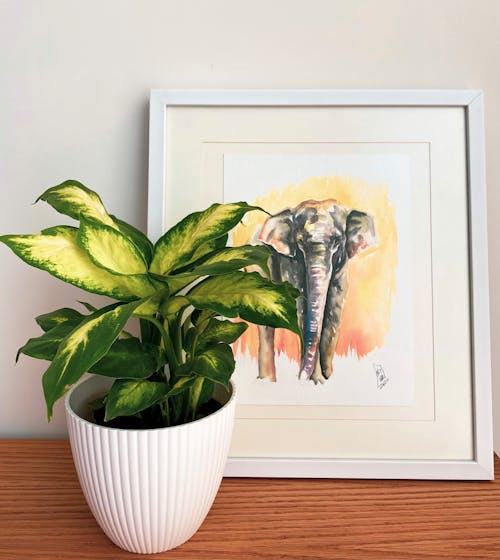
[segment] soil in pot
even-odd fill
[[[97,424],[106,427],[125,429],[153,429],[165,427],[159,407],[154,406],[134,416],[118,417],[109,421],[104,420],[105,412],[105,408],[102,397],[90,403],[93,413],[93,421]],[[223,406],[216,400],[212,398],[200,406],[194,419],[189,421],[198,420],[211,414],[218,410]],[[177,424],[185,424],[190,422],[183,421]],[[178,425],[174,423],[171,425]]]

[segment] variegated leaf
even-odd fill
[[[235,361],[231,348],[228,344],[220,343],[208,347],[191,362],[190,367],[193,372],[213,382],[218,383],[228,388],[230,378],[235,368]]]
[[[148,264],[151,262],[153,251],[153,245],[146,235],[136,228],[113,215],[110,215],[119,230],[131,240],[137,247]]]
[[[217,313],[209,309],[205,310],[195,309],[191,315],[191,321],[193,325],[197,327],[200,332],[204,330],[208,324],[211,319],[215,317]]]
[[[201,263],[208,256],[217,251],[226,247],[228,238],[228,234],[224,234],[223,236],[212,239],[200,245],[196,250],[190,259],[184,260],[181,266],[175,268],[173,272],[176,273],[181,273],[186,271]]]
[[[76,310],[69,308],[62,308],[51,312],[43,314],[34,319],[44,332],[46,332],[58,325],[69,322],[75,325],[84,319],[85,316]]]
[[[226,320],[220,320],[215,318],[210,320],[207,326],[199,336],[201,342],[205,345],[217,342],[221,342],[231,344],[237,340],[249,326],[244,322],[234,322]]]
[[[143,344],[135,337],[116,340],[105,355],[90,368],[88,372],[115,378],[147,378],[162,365],[162,360],[158,352],[158,346],[154,345]],[[21,353],[34,358],[48,360],[53,360],[61,343],[76,327],[75,323],[67,322],[56,326],[39,337],[29,339],[24,346],[19,349],[16,357],[16,361]]]
[[[182,266],[192,259],[196,252],[203,244],[223,236],[239,222],[246,212],[259,209],[242,202],[225,204],[214,204],[204,211],[194,213],[189,215],[163,235],[156,243],[150,269],[155,274],[165,275]]]
[[[169,283],[180,277],[190,278],[192,282],[196,277],[221,275],[238,270],[251,265],[257,265],[269,276],[268,260],[271,254],[270,248],[263,246],[259,246],[246,245],[237,247],[229,247],[218,251],[209,256],[200,264],[191,270],[180,274],[174,274],[168,277]]]
[[[200,353],[203,349],[212,344],[219,342],[230,344],[236,341],[247,328],[249,326],[244,322],[234,322],[226,320],[221,320],[213,318],[208,323],[200,328],[191,327],[187,331],[183,339],[183,348],[191,355]]]
[[[146,316],[153,315],[159,311],[163,303],[164,302],[168,302],[168,289],[164,288],[159,290],[138,307],[134,312],[133,315],[137,317],[142,317]]]
[[[42,381],[47,408],[47,413],[50,421],[54,403],[67,391],[68,387],[76,382],[86,372],[107,353],[109,349],[122,330],[135,309],[140,305],[141,301],[139,300],[126,304],[113,304],[90,315],[63,339],[52,362],[44,374]]]
[[[188,299],[182,296],[177,296],[166,299],[161,305],[160,310],[161,314],[165,317],[175,315],[188,306],[190,303]]]
[[[44,200],[59,212],[78,220],[82,215],[113,227],[116,227],[112,219],[108,214],[100,198],[96,193],[79,182],[75,180],[68,180],[60,184],[45,191],[36,201]]]
[[[178,379],[170,389],[167,394],[167,397],[171,397],[182,393],[188,389],[193,386],[196,381],[197,377],[192,375],[188,376],[185,376]]]
[[[121,232],[111,227],[93,220],[89,220],[82,216],[80,220],[80,226],[77,239],[78,243],[87,253],[94,264],[109,271],[114,274],[121,275],[145,275],[148,271],[147,263],[141,253],[133,242]]]
[[[196,388],[193,387],[192,392],[191,390],[192,406],[195,402],[194,400],[197,396],[198,400],[198,406],[202,405],[209,401],[212,397],[214,392],[215,387],[214,382],[206,378],[197,377]]]
[[[252,323],[274,327],[288,329],[300,335],[297,317],[296,298],[300,296],[300,292],[288,283],[274,283],[264,278],[258,273],[235,272],[216,277],[209,277],[191,289],[186,297],[194,307],[201,309],[212,309],[222,316],[231,317],[239,317]]]
[[[196,413],[196,409],[200,403],[200,398],[202,394],[203,387],[205,382],[213,383],[209,380],[201,377],[197,377],[194,382],[192,388],[191,386],[189,395],[190,401],[190,406],[194,413]]]
[[[55,357],[58,348],[63,339],[76,328],[76,324],[70,322],[62,323],[52,328],[39,337],[29,339],[18,351],[16,355],[16,362],[18,361],[20,353],[38,359],[51,360]]]
[[[77,243],[78,229],[68,226],[57,226],[43,230],[40,234],[30,235],[5,235],[0,237],[0,242],[4,243],[11,248],[13,252],[28,264],[46,271],[66,282],[82,288],[86,291],[109,296],[123,301],[127,301],[153,294],[157,289],[146,275],[128,276],[121,276],[113,274],[93,264],[87,254]]]
[[[130,416],[148,408],[163,398],[164,398],[168,390],[168,385],[165,383],[142,380],[120,380],[114,382],[107,396],[105,411],[105,421],[109,421],[120,416]]]

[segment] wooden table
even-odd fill
[[[157,559],[225,559],[238,560],[256,558],[263,560],[295,559],[378,559],[389,560],[429,558],[438,559],[500,559],[500,460],[496,458],[496,482],[454,482],[281,479],[225,479],[211,511],[198,533],[187,543],[172,551],[153,556]],[[0,440],[0,559],[86,560],[147,558],[141,555],[133,555],[115,547],[100,530],[89,511],[79,487],[67,441],[35,440]]]

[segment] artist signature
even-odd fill
[[[381,389],[388,383],[389,379],[384,370],[381,364],[378,364],[374,363],[373,366],[374,370],[376,374],[377,382],[377,389]]]

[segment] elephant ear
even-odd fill
[[[292,234],[293,228],[293,213],[288,209],[269,217],[265,222],[259,236],[259,241],[274,248],[279,253],[291,257],[295,256],[295,245]]]
[[[346,236],[347,238],[346,245],[348,257],[351,258],[360,252],[368,248],[375,246],[377,242],[373,218],[365,213],[353,209],[347,216],[346,225]]]

